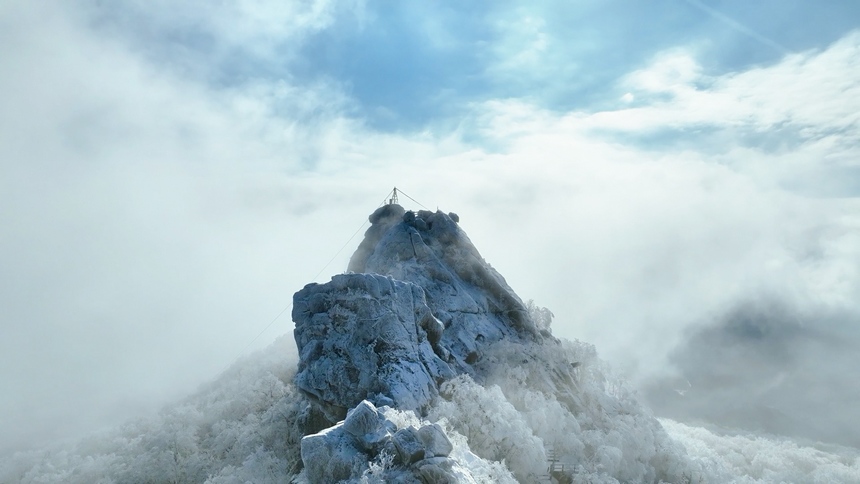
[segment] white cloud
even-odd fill
[[[495,54],[500,61],[492,69],[508,75],[517,76],[540,68],[549,43],[549,37],[545,32],[545,22],[541,17],[532,15],[523,9],[514,14],[513,18],[498,19],[495,23],[495,28],[503,41],[496,46]]]
[[[702,75],[702,68],[691,55],[683,51],[662,52],[647,68],[636,71],[626,76],[625,84],[635,89],[648,93],[661,93],[680,94],[684,91],[690,89],[693,83],[700,80]]]
[[[307,35],[330,27],[340,14],[354,15],[358,19],[362,18],[364,9],[362,1],[334,2],[327,0],[315,0],[300,2],[274,2],[263,0],[230,0],[216,3],[197,0],[182,2],[126,0],[109,4],[83,2],[85,9],[108,24],[115,22],[119,28],[130,29],[139,28],[138,23],[155,30],[147,33],[151,42],[173,41],[192,45],[203,43],[202,49],[224,55],[234,50],[272,60],[273,56],[292,54],[294,49]]]
[[[674,50],[626,80],[634,105],[618,111],[556,113],[522,101],[499,99],[474,106],[458,132],[380,133],[347,114],[353,102],[336,81],[302,88],[284,81],[256,80],[231,89],[214,87],[95,29],[64,7],[51,10],[21,3],[7,10],[0,77],[0,107],[0,203],[5,231],[0,241],[0,266],[7,276],[3,376],[13,383],[0,402],[0,412],[15,414],[24,426],[2,430],[8,446],[25,435],[51,435],[49,427],[77,418],[81,429],[110,413],[115,420],[127,414],[123,401],[165,400],[222,368],[330,258],[394,184],[430,207],[457,211],[473,241],[524,298],[533,298],[557,313],[556,334],[594,341],[602,354],[640,375],[664,371],[667,355],[689,326],[745,296],[766,290],[853,307],[858,293],[856,207],[849,201],[812,201],[774,188],[822,162],[845,165],[857,160],[857,34],[823,51],[794,55],[773,66],[708,79],[691,56]],[[184,10],[160,23],[181,30],[198,19],[217,42],[268,46],[330,24],[330,5],[321,1],[298,8],[242,2]],[[643,146],[617,134],[644,136],[664,128],[714,127],[701,145],[721,150]],[[791,150],[767,150],[740,139],[751,132],[779,136],[786,125],[798,131],[801,145]],[[283,317],[257,345],[292,327]],[[71,403],[67,407],[41,406],[59,393]],[[344,268],[349,254],[343,253],[322,277]],[[670,97],[654,101],[655,90]]]
[[[781,124],[795,125],[804,129],[804,135],[808,137],[839,129],[857,129],[860,82],[853,74],[860,64],[860,33],[855,32],[821,52],[811,51],[787,56],[776,65],[758,68],[713,79],[703,76],[700,65],[689,55],[683,52],[668,53],[657,58],[652,65],[627,77],[626,83],[645,92],[670,92],[675,95],[672,99],[639,109],[606,113],[599,126],[621,129],[643,129],[649,126],[656,128],[678,125],[744,126],[758,130],[771,129]]]
[[[349,215],[349,198],[366,189],[356,188],[321,204],[318,200],[350,180],[328,181],[311,169],[332,150],[343,151],[352,123],[340,117],[341,98],[327,86],[299,92],[285,84],[253,85],[246,91],[216,91],[146,62],[119,43],[95,36],[62,8],[52,11],[30,5],[10,10],[2,55],[5,61],[0,90],[11,94],[0,99],[0,195],[4,232],[0,265],[4,274],[3,394],[0,405],[4,417],[1,448],[23,441],[78,432],[175,397],[221,369],[277,313],[342,243],[343,233],[327,223],[328,217],[358,222],[366,215],[363,207]],[[257,346],[290,327],[286,317]],[[335,232],[327,238],[325,226]]]

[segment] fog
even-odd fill
[[[590,105],[572,106],[528,95],[546,82],[540,75],[521,91],[497,88],[515,73],[553,60],[495,42],[497,63],[482,71],[496,82],[487,97],[439,98],[452,110],[416,115],[398,126],[397,105],[366,106],[359,81],[329,75],[301,78],[313,37],[372,29],[384,20],[369,7],[336,8],[323,3],[272,10],[272,5],[237,2],[234,10],[152,7],[123,2],[110,9],[88,2],[39,4],[12,1],[0,8],[0,244],[2,326],[0,345],[0,451],[5,452],[78,436],[156,410],[215,377],[237,358],[293,330],[287,315],[271,322],[305,283],[341,272],[360,238],[349,239],[394,185],[430,208],[457,212],[473,243],[519,294],[555,312],[554,335],[586,341],[635,384],[658,415],[857,446],[857,355],[860,329],[860,206],[856,200],[860,130],[860,35],[843,25],[840,38],[822,38],[791,53],[776,52],[715,70],[707,48],[656,40],[641,60],[607,69],[605,87]],[[424,29],[447,50],[442,19],[429,14]],[[507,40],[530,35],[525,27]]]
[[[796,303],[762,297],[757,300],[744,303],[699,329],[690,332],[669,358],[678,371],[677,377],[653,384],[645,393],[656,410],[681,419],[712,422],[725,426],[799,438],[803,441],[820,441],[860,447],[856,427],[852,424],[858,417],[856,408],[848,403],[858,398],[858,388],[850,382],[850,369],[857,366],[857,313],[837,312],[827,308],[801,308],[789,306]]]

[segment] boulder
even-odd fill
[[[397,451],[399,461],[406,465],[411,464],[424,459],[426,451],[424,445],[419,436],[418,430],[411,426],[399,430],[393,435],[392,440]]]
[[[439,424],[435,423],[434,424],[422,426],[418,431],[418,435],[424,446],[428,456],[433,457],[444,457],[449,455],[453,449],[453,447],[445,432]]]
[[[348,479],[367,466],[369,456],[365,454],[357,447],[352,439],[344,438],[342,426],[338,425],[324,430],[318,433],[303,437],[300,444],[301,448],[301,457],[305,467],[309,482],[336,482]]]
[[[360,439],[369,434],[375,434],[379,429],[381,420],[376,408],[371,402],[364,400],[357,405],[356,407],[349,411],[343,425],[346,432]]]
[[[355,480],[369,468],[368,462],[381,462],[387,459],[386,454],[394,456],[395,465],[387,469],[395,482],[419,482],[439,484],[458,481],[450,472],[455,462],[446,456],[451,453],[452,447],[450,441],[441,426],[437,424],[425,424],[419,428],[408,426],[400,429],[369,401],[364,400],[348,412],[345,420],[317,433],[306,436],[301,440],[301,456],[308,482],[336,482],[346,480]]]
[[[422,484],[455,484],[459,482],[457,478],[451,471],[454,462],[450,459],[437,457],[423,460],[415,464],[416,472]]]

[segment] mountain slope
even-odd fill
[[[359,482],[575,482],[860,482],[860,463],[851,451],[818,450],[781,441],[739,436],[727,437],[668,421],[659,422],[607,368],[591,344],[556,339],[550,332],[551,312],[519,299],[501,275],[485,262],[460,227],[456,214],[409,212],[389,204],[371,215],[372,225],[350,263],[352,273],[335,276],[327,284],[310,284],[295,294],[293,313],[299,361],[287,336],[265,350],[240,361],[213,382],[157,415],[67,446],[17,454],[0,462],[0,483],[130,483]]]

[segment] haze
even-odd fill
[[[234,361],[293,329],[286,315],[267,326],[304,284],[342,272],[360,238],[349,239],[394,185],[427,207],[457,212],[472,241],[518,293],[555,312],[554,335],[593,342],[599,353],[632,381],[658,414],[858,447],[857,368],[860,333],[860,5],[850,0],[829,2],[825,8],[801,1],[602,1],[475,5],[426,3],[225,1],[11,1],[0,6],[0,246],[2,328],[0,343],[0,449],[3,453],[116,425],[190,393]]]

